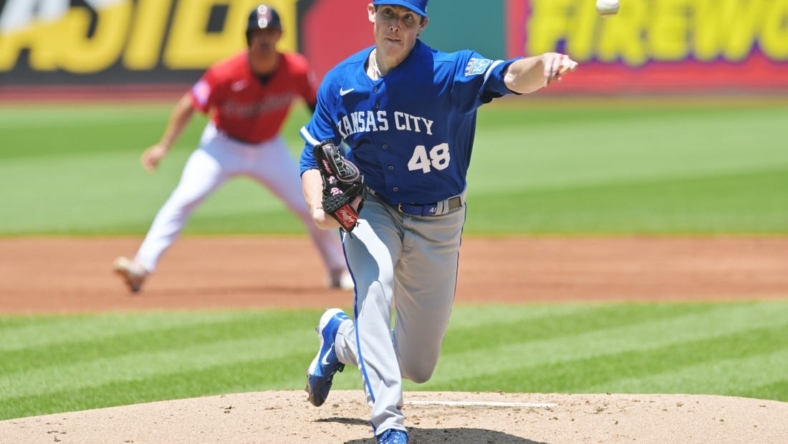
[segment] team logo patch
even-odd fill
[[[466,76],[477,75],[483,74],[486,70],[492,63],[492,60],[486,59],[471,58],[466,66],[465,73]]]
[[[201,80],[195,84],[192,89],[192,92],[197,101],[201,106],[205,106],[209,98],[211,89],[209,84],[203,80]]]

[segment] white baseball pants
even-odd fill
[[[136,260],[149,272],[154,272],[161,256],[176,240],[193,211],[228,179],[241,175],[248,176],[266,187],[280,199],[306,226],[319,252],[328,271],[341,270],[346,268],[338,233],[334,230],[320,230],[314,224],[303,198],[298,166],[290,154],[284,141],[280,136],[258,144],[250,145],[234,140],[219,132],[213,124],[209,123],[202,134],[200,145],[192,154],[185,165],[179,184],[156,216],[136,256]]]

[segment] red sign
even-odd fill
[[[322,80],[324,74],[338,63],[356,52],[374,44],[372,23],[368,19],[365,5],[372,2],[340,0],[321,0],[313,1],[302,17],[300,29],[301,35],[301,51],[308,59],[317,76],[318,80]]]

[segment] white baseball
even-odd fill
[[[605,17],[616,15],[618,13],[620,5],[618,0],[596,0],[596,8],[600,16]]]

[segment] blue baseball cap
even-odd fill
[[[409,9],[424,17],[428,17],[426,12],[428,0],[374,0],[372,5],[392,5],[401,6]]]

